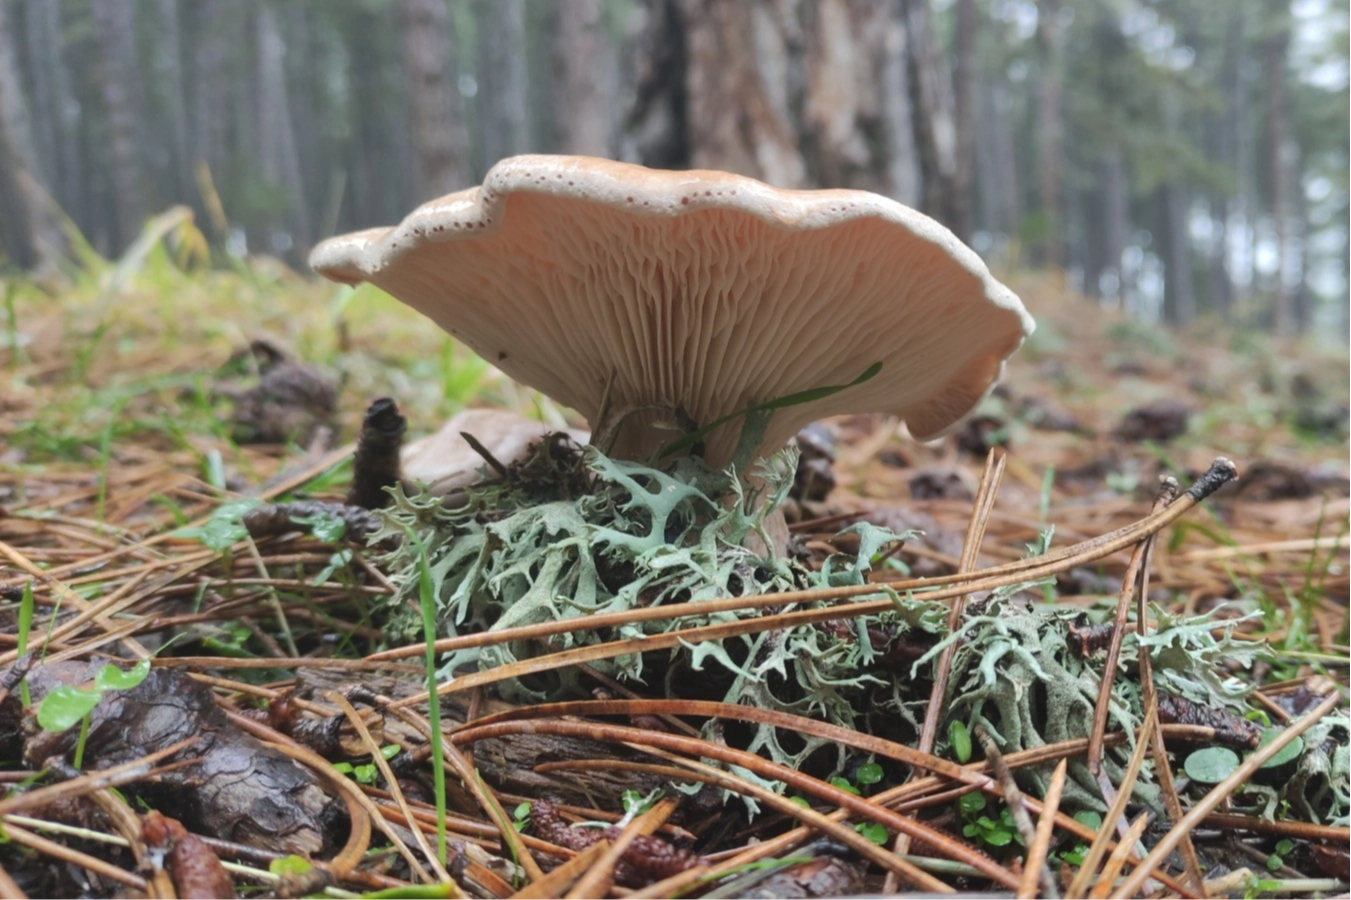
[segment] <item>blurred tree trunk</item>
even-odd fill
[[[977,34],[977,12],[975,0],[957,0],[954,37],[953,112],[955,127],[955,152],[953,186],[956,195],[958,224],[954,229],[963,240],[969,240],[971,231],[971,213],[974,177],[974,132],[973,109],[974,85],[974,57]]]
[[[890,5],[862,0],[817,0],[807,8],[805,32],[805,91],[802,120],[804,155],[814,183],[824,187],[851,187],[896,195],[892,169],[897,152],[895,136],[898,127],[908,130],[909,121],[893,122],[892,117],[907,109],[888,102],[888,67],[896,68],[891,57],[904,35]]]
[[[207,166],[215,178],[220,178],[224,151],[224,116],[228,107],[223,67],[228,30],[224,27],[225,10],[218,4],[206,3],[195,7],[194,51],[191,55],[191,110],[188,131],[188,153],[194,172],[199,165]]]
[[[681,17],[675,0],[644,0],[634,9],[624,56],[632,87],[625,111],[621,154],[622,158],[661,168],[688,167],[691,153],[687,116],[686,78],[687,54]]]
[[[1103,195],[1104,235],[1104,259],[1117,277],[1116,299],[1123,300],[1128,292],[1133,290],[1133,279],[1126,269],[1124,258],[1131,231],[1129,185],[1128,178],[1120,149],[1112,148],[1103,164],[1101,187]]]
[[[78,174],[78,112],[71,88],[70,74],[65,62],[60,1],[56,0],[27,0],[25,7],[26,36],[31,66],[33,103],[30,107],[35,125],[35,136],[40,166],[45,160],[44,181],[56,202],[72,214],[79,214],[82,206]]]
[[[188,149],[186,106],[184,96],[184,75],[182,63],[182,36],[178,0],[157,0],[154,6],[154,36],[151,60],[155,78],[152,86],[159,105],[159,137],[169,152],[161,167],[172,187],[171,196],[182,203],[194,195]]]
[[[678,0],[680,31],[685,41],[685,109],[691,164],[699,168],[723,169],[755,177],[781,187],[801,187],[805,181],[805,165],[797,146],[797,130],[792,119],[790,99],[796,59],[803,43],[800,28],[788,9],[770,0],[727,2],[723,0]]]
[[[400,7],[405,64],[409,81],[409,96],[414,148],[417,161],[417,190],[420,197],[428,199],[465,187],[469,181],[466,167],[468,138],[461,113],[451,45],[448,9],[444,0],[401,0]]]
[[[1267,125],[1270,208],[1274,226],[1276,247],[1276,268],[1273,287],[1272,322],[1274,332],[1281,337],[1293,333],[1295,322],[1287,280],[1289,261],[1289,236],[1288,163],[1292,150],[1287,106],[1285,70],[1289,43],[1289,12],[1274,10],[1271,33],[1264,42],[1263,51],[1264,79],[1267,85]]]
[[[49,266],[58,261],[63,244],[60,227],[50,200],[38,183],[38,161],[29,113],[22,91],[16,55],[16,34],[10,23],[5,5],[0,2],[0,247],[19,267]]]
[[[554,98],[553,105],[557,118],[558,147],[561,152],[580,155],[611,156],[613,152],[613,110],[616,92],[614,51],[605,32],[603,0],[571,0],[557,9],[558,19],[553,44]]]
[[[307,255],[312,236],[290,111],[284,64],[285,46],[280,33],[275,12],[270,4],[262,3],[256,9],[258,108],[259,133],[261,140],[261,169],[264,180],[285,193],[287,214],[283,217],[289,228],[290,247],[275,244],[267,249],[271,252],[290,252],[294,258],[302,259]]]
[[[480,150],[483,168],[490,167],[501,158],[529,151],[530,147],[524,0],[476,0],[474,8],[477,25],[477,69],[478,89],[476,103]]]
[[[105,152],[112,194],[113,252],[118,252],[136,237],[152,207],[141,162],[143,154],[139,136],[145,117],[145,106],[138,67],[134,25],[135,5],[121,2],[95,2],[90,4],[96,28],[99,47],[99,79],[106,117],[106,139]]]
[[[1185,325],[1194,320],[1196,311],[1189,223],[1190,195],[1183,174],[1174,163],[1162,190],[1163,194],[1164,238],[1161,254],[1165,268],[1164,291],[1164,317],[1171,323]],[[1170,140],[1177,140],[1181,131],[1181,100],[1172,89],[1166,91],[1162,100],[1166,134]]]
[[[1061,265],[1059,211],[1062,117],[1061,78],[1063,31],[1060,0],[1038,0],[1037,39],[1040,49],[1042,69],[1037,98],[1037,165],[1041,212],[1044,219],[1043,262],[1050,269]]]
[[[958,194],[957,140],[952,91],[946,68],[940,64],[937,44],[933,28],[930,0],[904,0],[913,125],[920,172],[922,196],[921,208],[964,239],[966,230],[966,199]]]
[[[981,227],[1011,237],[1016,236],[1021,216],[1017,145],[1010,107],[1011,103],[1003,73],[997,73],[994,77],[983,79],[978,92],[981,100],[981,113],[978,124],[979,138],[976,142],[976,158],[979,192],[982,202]]]

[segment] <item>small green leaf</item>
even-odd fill
[[[376,781],[378,777],[378,768],[374,763],[358,765],[354,768],[353,775],[356,781],[362,784],[373,785]]]
[[[984,839],[987,844],[994,847],[1002,847],[1007,845],[1012,841],[1013,837],[1012,833],[1006,830],[996,828],[986,832]]]
[[[811,808],[810,802],[806,798],[799,795],[794,795],[788,798],[790,802],[795,804],[803,808]]]
[[[398,744],[388,744],[381,747],[381,755],[387,761],[392,759],[400,753],[402,749]]]
[[[1085,844],[1079,844],[1072,850],[1061,853],[1061,859],[1065,862],[1071,865],[1078,866],[1082,865],[1086,857],[1089,847]]]
[[[885,773],[882,766],[874,762],[865,764],[859,767],[855,773],[855,780],[858,785],[871,785],[879,783],[883,778]]]
[[[1269,855],[1266,862],[1266,866],[1270,871],[1274,872],[1280,869],[1284,864],[1284,859],[1279,855],[1274,853]]]
[[[1279,767],[1295,760],[1300,756],[1304,748],[1303,737],[1297,736],[1260,767],[1262,769],[1269,769]],[[1275,740],[1285,731],[1281,728],[1271,728],[1264,731],[1261,737],[1259,748]]]
[[[860,823],[855,826],[857,832],[873,843],[880,846],[885,845],[888,840],[889,836],[886,828],[879,823],[872,822],[870,823]]]
[[[1194,781],[1205,784],[1215,784],[1221,782],[1236,770],[1240,763],[1238,755],[1228,748],[1217,746],[1195,751],[1188,756],[1184,763],[1184,769],[1189,777]]]
[[[313,869],[313,864],[308,860],[297,855],[289,855],[272,860],[269,864],[268,871],[272,874],[280,876],[293,875],[303,875]]]
[[[1294,842],[1288,839],[1283,839],[1276,844],[1275,853],[1284,856],[1289,856],[1294,849]]]
[[[663,447],[658,455],[663,458],[692,447],[715,429],[740,416],[768,412],[791,406],[813,402],[870,380],[882,370],[882,363],[878,361],[871,365],[859,376],[848,384],[826,386],[803,391],[759,403],[750,404],[745,410],[731,413],[686,434]]]
[[[1095,831],[1101,830],[1102,825],[1102,819],[1100,814],[1091,810],[1080,810],[1073,815],[1073,819],[1083,825]]]
[[[354,770],[352,764],[347,762],[339,762],[333,764],[333,769],[340,774],[348,775],[352,774]]]
[[[964,764],[970,761],[973,748],[971,737],[965,724],[957,720],[950,722],[949,731],[949,742],[956,760],[960,763]]]
[[[248,536],[247,529],[239,523],[213,519],[200,527],[180,529],[176,534],[181,537],[195,539],[208,548],[218,553],[223,552],[237,542]]]
[[[974,791],[961,796],[958,801],[959,807],[963,813],[969,816],[977,813],[983,810],[986,805],[986,800],[983,794],[979,791]]]
[[[292,523],[308,527],[312,536],[325,543],[335,543],[341,540],[345,534],[346,524],[344,520],[338,516],[326,513],[317,513],[310,516],[291,516]]]
[[[113,690],[129,690],[138,686],[143,682],[150,672],[151,664],[150,659],[143,659],[130,669],[125,672],[110,664],[101,668],[95,678],[95,688],[100,691]]]
[[[61,733],[81,722],[98,703],[102,696],[101,691],[91,689],[68,686],[62,686],[54,689],[45,696],[38,710],[37,721],[44,730],[54,733]]]
[[[862,795],[857,787],[845,778],[836,775],[829,780],[830,784],[840,790],[856,795]]]

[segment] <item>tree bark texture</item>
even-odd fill
[[[1062,114],[1061,58],[1063,41],[1060,0],[1040,0],[1038,11],[1037,38],[1041,45],[1043,64],[1037,99],[1037,164],[1041,211],[1044,217],[1043,261],[1048,268],[1055,268],[1061,265],[1059,218]]]
[[[1290,143],[1285,71],[1290,37],[1288,16],[1281,14],[1273,24],[1274,30],[1265,43],[1263,57],[1264,77],[1267,87],[1266,119],[1270,208],[1275,233],[1276,255],[1276,269],[1273,281],[1272,308],[1272,328],[1278,336],[1292,335],[1296,324],[1287,277],[1289,262],[1289,160],[1297,150]]]
[[[965,228],[965,201],[957,199],[957,150],[952,87],[947,70],[939,64],[940,57],[933,26],[929,0],[904,0],[913,126],[922,186],[921,209],[961,235]]]
[[[780,187],[801,187],[805,180],[805,164],[797,146],[796,130],[790,109],[794,54],[799,53],[803,39],[797,22],[784,5],[772,0],[746,0],[732,4],[723,0],[678,0],[677,7],[686,49],[685,87],[687,128],[692,149],[690,163],[696,167],[721,169],[759,178]]]
[[[468,137],[461,112],[451,45],[448,8],[443,0],[400,0],[399,10],[409,88],[409,102],[417,167],[417,187],[419,196],[428,199],[458,190],[469,183],[465,164],[468,156]]]
[[[483,168],[489,167],[504,157],[527,152],[530,148],[528,97],[528,74],[526,61],[525,10],[523,0],[476,0],[474,8],[478,29],[478,66],[477,119]]]
[[[137,235],[152,206],[147,195],[140,130],[145,119],[145,104],[137,63],[133,4],[116,2],[105,3],[97,2],[90,5],[98,32],[100,81],[107,131],[106,151],[113,204],[113,224],[112,243],[115,253],[127,246]]]
[[[258,113],[262,150],[262,172],[264,180],[285,192],[288,199],[290,236],[295,257],[304,259],[312,239],[294,130],[290,113],[284,61],[285,48],[274,9],[264,2],[257,7],[258,87]],[[275,253],[278,247],[268,248]]]
[[[846,187],[870,190],[895,197],[914,193],[914,177],[904,167],[914,167],[914,150],[909,131],[911,124],[904,74],[904,29],[894,4],[860,0],[816,0],[805,9],[805,92],[801,125],[803,152],[812,183],[827,187]]]
[[[605,31],[603,0],[571,0],[558,8],[558,19],[553,48],[555,102],[553,106],[557,118],[558,148],[562,153],[611,157],[614,151],[616,118],[613,114],[617,90],[614,54]]]

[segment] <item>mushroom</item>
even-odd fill
[[[993,278],[979,257],[939,223],[886,197],[853,190],[781,190],[748,178],[716,171],[665,171],[589,157],[531,155],[503,159],[478,186],[425,203],[394,228],[376,228],[330,239],[317,246],[309,259],[316,272],[341,283],[370,282],[417,309],[507,374],[583,414],[593,428],[593,441],[617,457],[641,461],[658,460],[684,432],[701,429],[694,447],[714,467],[767,455],[811,421],[840,413],[881,412],[900,417],[918,440],[943,436],[974,408],[997,381],[1006,361],[1035,326],[1016,295]],[[737,453],[748,408],[759,412],[750,441]]]

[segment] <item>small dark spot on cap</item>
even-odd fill
[[[708,190],[704,191],[705,196],[711,197],[712,196],[712,192]]]
[[[502,361],[507,359],[508,355],[506,351],[499,351],[498,356],[498,361]]]
[[[626,198],[626,202],[631,203],[635,202],[634,201],[634,197],[630,196],[629,196],[627,197]]]
[[[688,205],[690,201],[690,197],[684,197],[681,201],[682,205]]]

